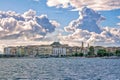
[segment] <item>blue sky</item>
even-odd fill
[[[2,11],[6,11],[10,10],[14,11],[18,13],[25,13],[23,12],[30,10],[28,9],[32,9],[36,11],[37,13],[37,15],[46,14],[48,15],[49,19],[53,19],[63,24],[61,24],[62,27],[66,25],[68,25],[68,24],[71,20],[79,18],[78,17],[78,13],[77,11],[73,12],[68,9],[64,9],[60,8],[60,9],[53,7],[48,7],[46,4],[46,0],[35,1],[33,0],[18,0],[20,1],[16,0],[3,0],[5,1],[1,1],[0,4],[0,10]]]
[[[119,19],[116,17],[120,15],[120,9],[115,9],[117,10],[104,11],[99,11],[106,19],[107,20],[103,21],[104,22],[100,24],[103,26],[108,26],[113,27],[117,27],[116,23],[120,22],[120,19]]]
[[[1,0],[0,5],[0,34],[1,32],[0,39],[0,43],[5,43],[2,45],[10,44],[11,42],[15,42],[15,44],[23,44],[21,40],[25,40],[26,41],[25,45],[28,41],[55,41],[55,38],[59,36],[59,40],[61,40],[61,42],[65,43],[69,42],[72,45],[79,45],[79,43],[83,41],[84,42],[99,45],[119,46],[120,44],[120,25],[116,25],[120,23],[120,18],[117,17],[120,16],[120,0],[114,0],[116,1],[110,0],[91,0],[93,1],[87,0]],[[16,12],[11,14],[7,12],[9,11],[14,12],[14,11]],[[57,33],[56,29],[61,29]],[[104,16],[105,20],[103,22],[102,20]],[[87,6],[87,8],[86,9],[83,7]],[[90,11],[87,14],[87,10]],[[8,40],[7,44],[6,41],[3,40]],[[23,19],[25,20],[21,20],[21,18]],[[58,24],[60,24],[59,28]],[[85,14],[80,14],[83,13]]]
[[[59,22],[60,24],[61,22],[61,27],[63,27],[67,25],[68,25],[69,22],[73,20],[78,18],[79,14],[78,16],[78,11],[71,11],[71,8],[65,9],[62,8],[48,7],[46,3],[48,1],[46,0],[42,0],[38,1],[32,0],[18,0],[20,1],[16,0],[2,0],[0,3],[0,10],[2,11],[6,11],[10,10],[14,11],[18,13],[23,13],[28,10],[31,9],[35,10],[37,13],[37,15],[43,14],[47,14],[50,19],[53,19]],[[103,26],[116,27],[117,26],[116,23],[120,22],[120,19],[119,19],[116,17],[120,15],[120,9],[116,9],[114,10],[106,10],[102,11],[100,10],[101,11],[97,11],[107,19],[101,23],[101,26]]]

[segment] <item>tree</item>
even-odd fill
[[[79,57],[77,56],[83,57],[85,55],[82,53],[77,53],[77,52],[72,55],[72,56]]]
[[[88,56],[94,56],[95,55],[94,52],[94,47],[92,46],[90,46],[88,54]]]
[[[120,56],[120,50],[116,50],[116,52],[115,52],[117,56]]]
[[[78,56],[78,53],[75,53],[75,56]]]
[[[85,55],[83,53],[79,53],[79,56],[82,57]]]
[[[99,49],[97,52],[97,56],[101,57],[106,56],[107,56],[106,50],[104,49]]]
[[[77,57],[78,55],[78,53],[75,53],[72,55]]]

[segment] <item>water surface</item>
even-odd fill
[[[22,58],[18,58],[20,59],[14,58],[1,58],[0,61],[0,80],[120,80],[120,59],[109,59],[91,58],[36,58],[38,59],[30,58],[26,58],[28,59]]]

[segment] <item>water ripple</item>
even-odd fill
[[[17,59],[13,58],[15,59],[10,58],[8,59],[2,59],[1,57],[0,62],[0,80],[120,80],[120,63],[119,59],[109,59],[91,58],[49,58],[31,59],[24,59],[26,58]]]

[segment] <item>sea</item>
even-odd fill
[[[111,59],[93,58],[88,58],[74,57],[70,57],[68,58],[0,58],[0,80],[120,80],[120,59]]]

